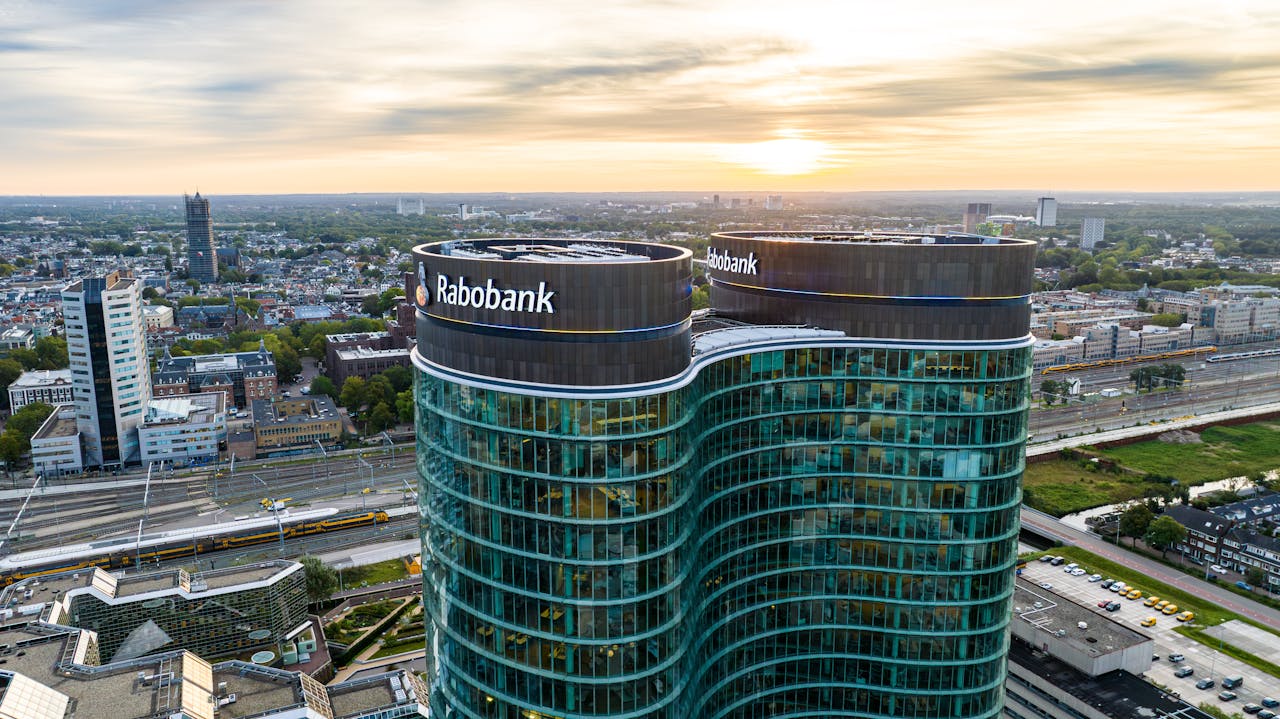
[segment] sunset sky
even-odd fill
[[[204,193],[955,189],[1276,190],[1280,184],[1280,2],[1273,0],[1075,0],[1071,2],[898,0],[892,2],[524,0],[301,2],[3,0],[0,4],[0,194],[174,194],[199,188]]]

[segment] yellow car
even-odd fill
[[[1167,607],[1172,605],[1166,600],[1161,600],[1154,604],[1154,609],[1162,611]],[[1171,606],[1176,606],[1175,604]]]
[[[1188,622],[1194,620],[1195,616],[1194,612],[1188,611],[1184,611],[1176,617],[1178,621],[1183,622]]]
[[[1144,602],[1144,606],[1150,607],[1155,606],[1158,601],[1162,601],[1158,597],[1154,596],[1149,596]]]
[[[1130,600],[1134,600],[1142,598],[1142,592],[1137,589],[1132,589],[1126,594],[1126,598]]]
[[[1144,619],[1140,622],[1141,626],[1146,627],[1150,627],[1154,626],[1157,622],[1157,618],[1153,616]]]
[[[1168,615],[1173,615],[1179,612],[1177,605],[1169,604],[1162,609],[1163,614]]]

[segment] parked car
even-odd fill
[[[1120,602],[1112,601],[1106,605],[1105,609],[1110,612],[1118,611],[1121,607]]]
[[[1180,653],[1174,653],[1169,655],[1168,660],[1172,663],[1179,663],[1185,660],[1185,656]]]
[[[1252,586],[1246,582],[1242,581],[1236,581],[1235,586],[1241,589],[1248,591],[1252,591]]]
[[[1088,573],[1087,569],[1082,567],[1078,567],[1070,572],[1074,576],[1083,576]]]
[[[1202,690],[1213,688],[1215,684],[1214,680],[1209,678],[1205,678],[1196,682],[1195,687]]]
[[[1260,712],[1263,708],[1261,705],[1253,703],[1247,703],[1241,707],[1242,711],[1247,714],[1256,714]]]
[[[1158,602],[1162,601],[1158,597],[1153,595],[1147,598],[1144,602],[1144,606],[1150,607],[1155,606]]]
[[[1238,695],[1234,692],[1227,690],[1222,690],[1218,695],[1218,699],[1222,701],[1231,701],[1237,698]]]
[[[1168,615],[1173,615],[1178,613],[1179,609],[1177,605],[1172,604],[1168,604],[1161,610],[1163,614]]]
[[[1194,674],[1194,669],[1189,666],[1181,666],[1174,672],[1174,676],[1180,678],[1184,678],[1190,676]]]
[[[1222,686],[1226,689],[1233,689],[1243,685],[1243,677],[1238,675],[1233,676],[1225,676],[1222,681]]]
[[[1046,554],[1039,557],[1039,562],[1049,562],[1054,559],[1054,556]]]
[[[1258,719],[1275,719],[1277,715],[1273,712],[1267,709],[1262,709],[1257,715]]]
[[[1151,616],[1144,619],[1140,622],[1141,626],[1146,627],[1151,627],[1156,625],[1157,621],[1156,617]]]
[[[1055,556],[1051,561],[1052,566],[1060,566],[1066,562],[1065,557],[1061,556]]]
[[[1177,616],[1178,621],[1183,622],[1188,622],[1194,620],[1195,616],[1194,612],[1188,610],[1183,612]]]
[[[1089,576],[1087,580],[1091,583],[1095,583],[1102,580],[1102,576],[1096,573]]]
[[[1261,700],[1261,704],[1265,707],[1270,708],[1280,706],[1280,702],[1268,696],[1269,697],[1265,697]]]
[[[1105,609],[1111,602],[1105,599],[1097,602],[1097,607]]]
[[[1227,569],[1216,564],[1211,565],[1209,569],[1215,573],[1219,574],[1223,574],[1227,573]]]
[[[1063,569],[1064,572],[1069,573],[1076,569],[1079,565],[1073,562],[1074,563],[1067,564]]]
[[[1128,591],[1125,595],[1127,599],[1132,600],[1136,600],[1142,598],[1142,592],[1138,589],[1135,588]]]
[[[1114,580],[1108,579],[1104,579],[1100,585],[1099,585],[1101,589],[1107,590],[1115,583]]]
[[[1039,584],[1040,588],[1048,590],[1053,588],[1052,584],[1048,582],[1042,582]]]

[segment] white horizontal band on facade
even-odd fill
[[[417,346],[409,356],[415,367],[436,378],[480,389],[517,393],[532,396],[578,399],[617,399],[649,395],[683,388],[692,382],[703,368],[723,359],[760,352],[821,348],[857,348],[938,351],[970,351],[1018,349],[1032,346],[1037,339],[1029,333],[1023,337],[1012,340],[931,342],[915,340],[900,341],[869,338],[831,337],[757,341],[735,345],[696,355],[686,369],[679,374],[662,380],[638,384],[589,386],[544,384],[494,378],[449,368],[429,360],[421,355]]]

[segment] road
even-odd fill
[[[1107,542],[1101,538],[1066,525],[1051,516],[1024,506],[1021,513],[1023,525],[1064,543],[1080,547],[1107,559],[1142,572],[1147,576],[1169,585],[1177,587],[1240,615],[1254,620],[1280,634],[1280,612],[1239,596],[1216,585],[1181,573],[1161,564]]]

